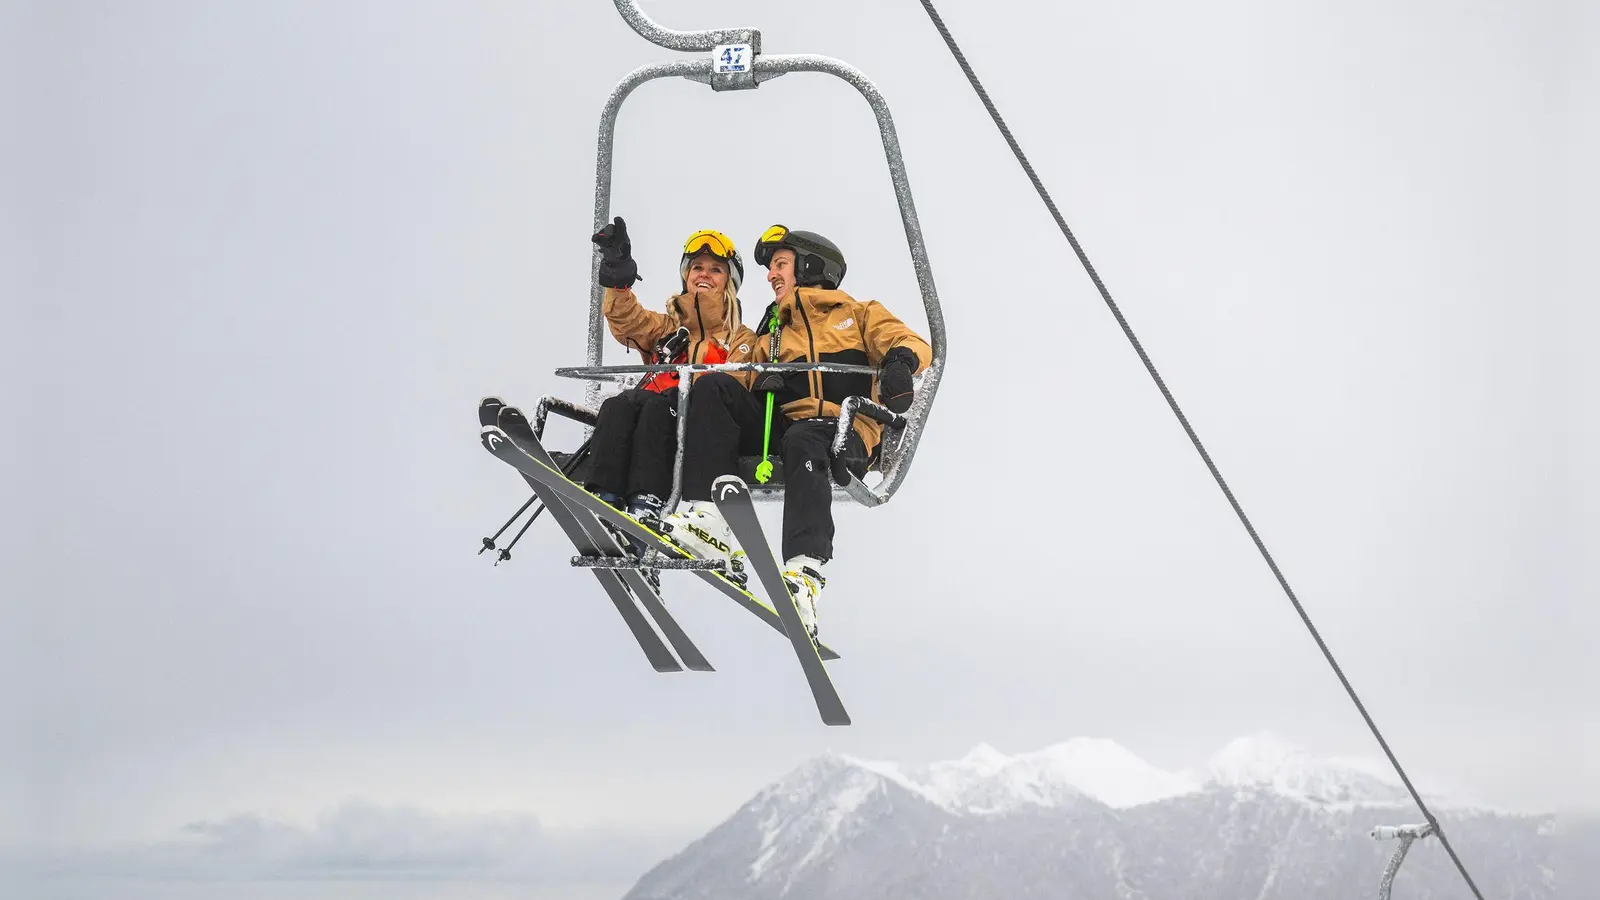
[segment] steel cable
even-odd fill
[[[930,0],[919,0],[1062,232],[1071,245],[1092,281],[1124,332],[1292,604],[1429,824],[1477,899],[1484,898],[1434,816],[1415,788],[1263,542],[1131,328],[1086,254]]]

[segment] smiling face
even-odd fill
[[[792,250],[781,249],[774,252],[769,262],[767,279],[774,292],[776,301],[783,301],[796,285],[795,266],[795,254]]]
[[[694,293],[701,293],[713,296],[722,296],[728,282],[729,272],[728,263],[708,253],[701,253],[692,259],[685,277],[687,290]]]

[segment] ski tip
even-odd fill
[[[489,396],[480,399],[479,412],[480,426],[494,425],[498,409],[505,405],[500,397]]]
[[[736,475],[729,475],[718,476],[713,482],[713,495],[716,500],[730,499],[739,495],[748,493],[748,485],[743,479]]]

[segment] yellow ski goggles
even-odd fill
[[[680,263],[680,276],[686,278],[691,260],[700,253],[707,251],[730,265],[730,275],[735,291],[741,286],[744,272],[743,263],[731,239],[719,231],[706,229],[693,233],[685,242]]]
[[[789,229],[782,225],[773,225],[761,235],[754,252],[754,258],[757,264],[764,266],[768,265],[772,254],[775,250],[782,246],[789,233]]]
[[[753,255],[758,265],[768,266],[773,255],[779,249],[793,249],[798,254],[812,254],[825,252],[825,248],[819,246],[808,238],[809,232],[795,232],[783,225],[773,225],[762,234],[755,248]]]
[[[683,249],[683,253],[688,256],[693,256],[703,251],[707,251],[725,260],[733,258],[737,253],[733,241],[724,234],[715,230],[702,230],[694,233],[686,240]]]

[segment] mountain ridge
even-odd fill
[[[1422,820],[1404,789],[1379,777],[1368,762],[1317,758],[1268,731],[1232,741],[1197,768],[1167,773],[1105,738],[1076,738],[1013,756],[981,743],[959,759],[913,765],[861,759],[832,751],[810,758],[760,791],[722,823],[642,876],[624,900],[708,900],[713,897],[796,900],[859,896],[897,900],[1039,895],[1127,900],[1324,900],[1373,889],[1396,844],[1370,838],[1370,828]],[[1457,850],[1494,861],[1477,879],[1484,890],[1531,900],[1553,899],[1548,816],[1503,813],[1474,805],[1436,804]],[[1463,886],[1435,839],[1414,843],[1395,889],[1409,900],[1454,900]]]
[[[1046,805],[1053,791],[1065,799],[1078,792],[1114,808],[1125,808],[1219,786],[1247,789],[1267,785],[1280,793],[1310,802],[1383,805],[1412,802],[1399,777],[1373,759],[1318,757],[1269,730],[1233,739],[1200,765],[1173,772],[1155,767],[1108,738],[1076,737],[1021,754],[1005,754],[987,743],[978,743],[963,757],[911,766],[828,751],[813,759],[836,759],[877,773],[956,812],[1005,812],[1021,805]],[[1419,787],[1431,807],[1492,809],[1456,786],[1431,790]],[[988,796],[995,805],[984,807],[974,796]]]

